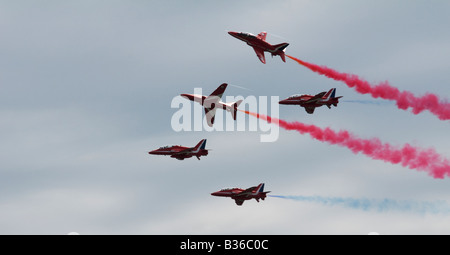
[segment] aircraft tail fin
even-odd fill
[[[330,98],[335,98],[336,96],[336,88],[334,88],[330,96]]]
[[[336,88],[334,88],[330,90],[327,94],[331,92],[331,94],[329,96],[330,99],[338,99],[343,97],[341,96],[336,97]],[[327,97],[327,100],[328,98],[326,94],[325,97]]]
[[[244,100],[239,100],[231,104],[231,111],[232,109],[231,113],[234,120],[236,120],[237,114],[237,110],[239,109],[237,109],[239,106],[243,101]]]
[[[327,104],[327,107],[330,108],[331,108],[331,104],[332,105],[336,107],[339,102],[339,99],[343,97],[341,96],[336,97],[336,88],[334,88],[327,92],[327,94],[323,97],[327,98],[324,100],[332,100],[330,104]]]
[[[266,184],[262,183],[258,185],[255,190],[257,191],[255,192],[256,194],[261,193],[265,192],[264,191],[264,185]]]
[[[194,152],[197,152],[201,150],[205,150],[206,144],[207,139],[204,139],[200,141],[194,148]]]
[[[335,98],[335,94],[336,88],[334,88],[330,89],[323,97],[327,100],[330,99]]]
[[[264,185],[266,184],[262,183],[260,184],[256,187],[256,190],[255,195],[259,195],[258,196],[256,199],[259,203],[259,198],[263,200],[265,200],[265,199],[267,195],[267,193],[270,193],[270,191],[264,191]]]
[[[282,43],[280,44],[274,45],[275,48],[278,53],[283,61],[284,62],[286,62],[285,51],[286,47],[290,44],[286,43]]]
[[[289,47],[289,43],[280,43],[282,44],[273,45],[273,46],[276,50],[283,51],[283,53],[288,45]]]

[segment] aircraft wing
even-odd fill
[[[203,105],[205,109],[205,114],[207,118],[207,122],[208,126],[212,127],[214,123],[216,109],[219,104],[221,98],[226,89],[228,84],[227,83],[223,83],[209,96],[204,99]]]
[[[256,54],[260,60],[261,62],[265,64],[266,62],[264,52],[263,50],[257,47],[253,47],[254,50]]]
[[[239,197],[246,196],[253,193],[257,187],[253,187],[249,188],[235,195],[235,197]]]
[[[187,157],[187,156],[192,150],[192,148],[187,148],[183,150],[175,153],[171,155],[171,157],[179,159],[181,159],[181,160]]]
[[[313,106],[305,106],[305,109],[308,114],[313,114],[315,109],[315,107]]]
[[[214,122],[215,118],[216,107],[214,106],[211,108],[205,107],[204,110],[205,108],[205,113],[207,120],[207,122],[208,126],[213,127]]]
[[[310,99],[304,102],[305,103],[312,103],[317,101],[321,99],[326,93],[327,92],[321,92]]]
[[[228,84],[226,83],[224,83],[220,85],[209,97],[215,96],[220,98],[219,99],[221,98],[226,89]]]
[[[238,199],[234,199],[236,204],[239,206],[241,206],[244,202],[245,200]]]
[[[175,158],[179,160],[184,160],[186,158],[191,157],[186,155],[188,154],[174,154],[169,157]]]
[[[267,32],[262,32],[258,34],[257,37],[257,38],[263,40],[261,41],[266,41]]]
[[[187,148],[185,149],[180,151],[173,154],[174,155],[184,155],[192,151],[194,149],[192,148]]]
[[[214,123],[215,115],[217,107],[219,104],[222,94],[219,95],[221,96],[215,95],[211,95],[206,98],[203,104],[207,121],[208,126],[212,127]]]

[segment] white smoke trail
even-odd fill
[[[240,86],[233,84],[228,83],[228,85],[234,87],[245,90],[249,91],[253,91],[253,90]]]

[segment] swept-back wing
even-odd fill
[[[307,103],[312,103],[317,101],[321,99],[322,99],[322,98],[326,93],[327,92],[323,92],[319,93],[310,99],[304,102]]]
[[[235,197],[245,197],[249,195],[250,195],[256,191],[254,190],[258,187],[253,187],[249,188],[243,191],[238,194],[235,195]]]
[[[183,150],[173,154],[172,157],[177,158],[185,158],[187,154],[191,153],[193,149],[194,148],[187,148]]]
[[[219,99],[221,98],[226,89],[228,84],[226,83],[221,84],[212,94],[211,92],[211,95],[209,97],[215,96],[220,98]]]
[[[260,60],[261,62],[265,64],[266,62],[264,52],[261,48],[255,47],[253,47],[254,50],[256,54]]]
[[[238,199],[234,199],[236,204],[239,206],[241,206],[244,202],[245,200]]]
[[[258,34],[257,37],[257,38],[263,40],[261,41],[266,41],[267,32],[262,32]]]
[[[207,121],[208,126],[212,127],[214,123],[215,117],[216,109],[219,105],[220,100],[227,87],[228,83],[223,83],[209,96],[205,98],[203,104]]]
[[[204,107],[206,108],[204,108],[205,112],[205,115],[207,119],[207,122],[208,126],[213,127],[214,122],[215,118],[216,109],[218,109],[214,106],[211,108]]]
[[[316,107],[312,106],[305,106],[305,109],[308,114],[313,114]]]

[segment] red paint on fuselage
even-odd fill
[[[236,204],[240,206],[241,205],[242,205],[245,200],[249,200],[253,199],[257,200],[258,203],[260,198],[261,199],[263,200],[267,197],[267,193],[271,192],[270,191],[264,192],[264,183],[262,183],[257,186],[246,189],[236,188],[222,189],[222,190],[211,193],[212,196],[225,197],[229,197],[235,200]]]
[[[325,105],[330,105],[328,106],[334,105],[336,106],[339,102],[339,98],[331,98],[327,100],[326,101],[326,97],[322,97],[322,99],[311,103],[306,102],[314,97],[315,96],[309,95],[301,95],[299,96],[293,96],[289,98],[280,101],[279,104],[289,105],[293,105],[308,106],[319,107]]]
[[[188,148],[189,147],[185,147],[176,145],[174,146],[170,146],[162,147],[160,148],[149,152],[149,154],[158,155],[171,155],[174,153],[175,153],[179,152]]]
[[[316,107],[320,107],[324,105],[331,109],[331,105],[337,107],[339,100],[342,96],[335,97],[336,92],[336,88],[332,88],[327,92],[322,92],[315,95],[294,95],[286,99],[279,101],[279,104],[290,105],[298,105],[305,108],[306,112],[310,114],[313,114]]]
[[[263,40],[258,38],[254,35],[248,33],[244,33],[234,32],[230,31],[229,34],[234,37],[245,42],[250,46],[255,47],[257,47],[265,51],[267,51],[273,53],[277,50],[274,46]]]
[[[266,32],[261,33],[256,36],[252,34],[248,33],[240,32],[236,32],[230,31],[229,34],[234,37],[242,41],[246,42],[249,46],[253,47],[258,57],[262,63],[266,64],[264,53],[266,51],[271,53],[272,57],[277,55],[281,57],[283,62],[286,62],[285,57],[285,48],[290,44],[284,43],[273,45],[265,41],[266,36]]]
[[[225,189],[215,192],[214,192],[210,194],[214,196],[227,197],[231,197],[244,191],[244,189],[236,188],[232,188],[230,189]]]
[[[182,160],[186,158],[190,158],[194,156],[198,158],[200,160],[201,155],[202,156],[207,156],[208,154],[208,150],[204,149],[204,148],[206,144],[206,139],[204,139],[198,143],[195,147],[186,147],[177,145],[171,146],[160,147],[159,149],[153,150],[147,153],[154,155],[161,155],[170,156],[177,159]]]

